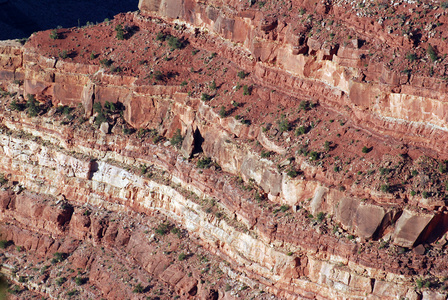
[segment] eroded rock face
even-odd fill
[[[397,222],[393,236],[394,242],[398,245],[405,247],[413,247],[422,232],[429,223],[434,216],[433,215],[421,214],[416,213],[406,210],[405,209]]]
[[[355,219],[353,221],[353,225],[355,226],[355,230],[356,234],[363,238],[369,239],[373,237],[375,233],[379,230],[380,225],[383,220],[385,216],[385,212],[384,208],[378,206],[370,205],[364,205],[360,204],[357,208],[355,215]]]
[[[182,224],[193,236],[197,236],[206,248],[213,252],[218,251],[236,263],[230,267],[244,274],[259,285],[274,280],[278,283],[273,287],[266,285],[266,290],[286,298],[291,298],[318,295],[329,298],[369,294],[384,298],[391,289],[397,289],[397,284],[386,279],[392,277],[398,280],[400,267],[393,262],[395,258],[374,248],[364,252],[354,243],[323,234],[293,222],[276,218],[271,211],[264,211],[241,192],[225,175],[214,174],[212,170],[206,170],[201,174],[187,161],[176,159],[175,150],[147,143],[136,143],[123,135],[107,135],[101,140],[84,133],[86,139],[94,144],[73,146],[72,151],[89,152],[90,159],[63,154],[50,144],[43,145],[36,141],[27,141],[28,148],[20,148],[23,142],[13,134],[2,136],[2,164],[13,178],[18,180],[27,188],[44,193],[60,193],[78,203],[87,203],[120,212],[130,209],[149,214],[153,211],[159,211]],[[14,216],[20,223],[34,222],[34,227],[61,235],[67,232],[76,239],[89,240],[95,245],[105,244],[109,247],[126,247],[146,272],[157,275],[159,279],[171,284],[178,293],[186,295],[197,292],[194,287],[194,280],[180,275],[175,267],[171,267],[160,257],[153,263],[149,263],[151,250],[142,250],[144,238],[129,231],[104,217],[93,217],[78,208],[65,207],[61,204],[53,206],[28,193],[23,192],[17,196],[5,190],[2,194],[3,219]],[[292,192],[291,187],[285,187],[293,184],[298,191],[312,196],[309,206],[317,216],[319,212],[334,213],[341,224],[358,236],[369,240],[374,234],[387,234],[383,227],[393,229],[392,239],[395,244],[405,247],[412,247],[432,218],[427,215],[416,214],[405,210],[393,227],[387,220],[396,218],[379,205],[368,204],[337,191],[295,178],[282,176],[281,190]],[[254,232],[246,233],[236,230],[231,223],[209,214],[197,203],[188,198],[179,187],[184,187],[198,195],[216,198],[225,215],[234,216]],[[112,157],[121,164],[138,162],[171,171],[165,181],[154,181],[124,168],[99,159],[101,157]],[[27,241],[28,233],[19,233],[5,237],[30,250],[45,253],[59,249],[51,239],[44,243]],[[97,142],[119,145],[134,157],[102,149],[94,146]],[[92,265],[92,275],[100,283],[109,278],[109,271],[99,265]],[[32,129],[27,125],[30,119],[23,115],[20,122],[7,122],[8,127],[36,131],[35,123]],[[262,178],[266,167],[258,169],[247,163],[248,178]],[[63,141],[64,137],[47,130],[38,130],[46,134],[43,138]],[[312,254],[324,251],[334,258],[323,262]],[[46,185],[34,184],[36,171],[45,175]],[[111,298],[126,295],[110,291],[105,289],[104,294]],[[282,251],[279,245],[290,245],[292,256]],[[385,290],[375,285],[383,280],[391,287]],[[352,272],[361,268],[370,275],[359,276]],[[401,287],[399,295],[406,295],[412,287]],[[56,161],[70,162],[59,168],[53,167]],[[30,157],[43,162],[41,166],[34,166]],[[277,200],[286,203],[290,200],[279,195]],[[307,219],[299,209],[295,217]],[[51,126],[43,119],[38,126]],[[349,269],[341,269],[340,263],[347,265]],[[445,264],[439,262],[440,273]],[[79,263],[89,260],[81,257]],[[175,183],[174,187],[168,186],[169,182]],[[384,277],[381,272],[386,272],[388,277]]]
[[[118,275],[100,262],[101,255],[77,251],[78,243],[71,243],[67,237],[88,241],[93,245],[120,249],[131,256],[141,271],[140,276],[152,274],[184,298],[227,299],[233,297],[221,289],[204,289],[198,276],[190,277],[185,269],[156,251],[157,246],[141,232],[114,222],[106,216],[91,216],[79,207],[86,204],[120,213],[161,214],[179,223],[209,251],[229,260],[229,265],[221,264],[228,277],[239,279],[251,287],[261,286],[265,290],[285,299],[308,298],[370,298],[374,299],[419,298],[411,281],[421,277],[427,265],[433,265],[431,272],[441,278],[446,275],[447,263],[437,255],[422,258],[427,248],[420,247],[415,256],[404,249],[440,240],[447,230],[448,220],[440,204],[419,205],[428,209],[423,213],[403,207],[408,195],[386,196],[368,188],[350,187],[310,162],[307,157],[291,157],[300,168],[297,174],[286,168],[291,162],[287,156],[277,163],[253,151],[253,142],[257,142],[267,150],[283,156],[289,153],[289,145],[281,145],[266,134],[260,126],[221,116],[207,103],[186,93],[178,86],[142,83],[141,78],[110,74],[98,66],[47,57],[31,47],[4,42],[0,47],[0,83],[10,91],[34,94],[41,103],[50,99],[54,105],[83,106],[85,118],[92,118],[94,103],[120,103],[124,105],[123,120],[136,129],[155,129],[159,138],[170,139],[179,131],[184,138],[177,152],[167,140],[163,145],[133,136],[124,136],[119,122],[112,129],[106,121],[100,127],[100,133],[87,126],[71,127],[55,121],[57,116],[41,115],[34,120],[22,113],[1,109],[0,156],[1,170],[19,190],[19,183],[28,190],[18,194],[7,190],[0,192],[1,221],[13,220],[18,223],[4,227],[6,239],[42,255],[57,251],[74,252],[73,263],[80,268],[89,267],[92,280],[103,287],[101,294],[110,299],[131,298],[135,296],[125,283],[110,285],[119,280]],[[445,85],[415,77],[410,78],[373,62],[368,64],[369,75],[361,72],[369,51],[361,48],[361,41],[354,39],[350,45],[337,45],[306,36],[306,24],[299,28],[256,10],[243,10],[238,3],[227,3],[235,9],[225,11],[203,2],[151,1],[141,0],[139,6],[143,12],[181,21],[212,32],[226,40],[220,44],[210,37],[210,42],[219,44],[218,53],[252,73],[257,95],[265,102],[296,96],[319,99],[319,103],[350,117],[356,125],[377,133],[399,138],[413,145],[430,145],[438,153],[445,153],[446,139],[442,138],[447,130],[446,117]],[[196,169],[194,157],[198,152],[220,165],[205,170]],[[51,206],[30,191],[44,195],[56,195],[65,200]],[[124,16],[143,28],[147,20],[137,13]],[[307,4],[320,13],[328,13],[328,6]],[[228,41],[242,44],[242,53],[230,47]],[[355,20],[347,21],[357,27],[373,28]],[[407,40],[393,41],[386,35],[389,44],[404,45]],[[193,37],[202,34],[199,29],[190,35],[192,43],[200,44]],[[335,6],[333,13],[340,18],[347,16]],[[428,298],[442,295],[432,291],[423,295]],[[15,84],[13,80],[24,80],[23,85]],[[31,224],[32,231],[22,230]]]

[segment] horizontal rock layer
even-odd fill
[[[329,298],[338,298],[370,295],[382,298],[401,296],[413,293],[414,287],[409,282],[410,278],[398,274],[404,271],[401,260],[408,261],[408,272],[420,272],[423,257],[403,254],[398,261],[385,251],[369,247],[362,249],[354,243],[318,231],[309,224],[292,220],[306,218],[300,211],[282,219],[276,218],[269,209],[261,207],[236,186],[233,180],[225,173],[214,174],[212,170],[199,171],[175,152],[162,146],[120,135],[106,135],[86,130],[74,130],[68,127],[62,128],[51,118],[43,116],[31,120],[23,114],[12,113],[3,123],[4,127],[1,135],[2,157],[2,171],[13,181],[17,181],[28,189],[39,193],[57,195],[78,203],[87,203],[123,213],[129,209],[150,214],[156,209],[180,223],[192,234],[199,237],[201,241],[209,250],[233,261],[232,267],[266,287],[266,290],[285,298],[306,297],[313,295]],[[373,234],[376,226],[383,226],[391,212],[379,206],[363,204],[339,191],[324,189],[317,184],[306,183],[303,189],[315,197],[309,204],[319,208],[323,195],[334,194],[327,198],[335,202],[335,217],[344,226],[366,237]],[[428,228],[428,223],[441,218],[404,211],[395,223],[392,235],[395,242],[400,245],[409,246],[424,235],[421,231]],[[221,219],[209,214],[194,197],[214,198],[226,217]],[[154,166],[156,174],[168,171],[164,177],[148,179],[125,169],[135,167],[143,163]],[[35,228],[53,228],[55,233],[66,219],[46,217],[36,220]],[[256,179],[264,170],[246,163],[246,170]],[[444,274],[446,269],[444,264],[439,260],[433,267],[434,274]],[[57,211],[36,208],[40,215],[58,215]],[[78,143],[70,144],[67,135],[77,135]],[[302,180],[287,179],[283,176],[278,175],[281,181],[300,183]],[[387,293],[378,286],[385,284],[390,287]],[[247,227],[251,230],[245,233],[235,229]],[[28,212],[24,205],[23,214],[36,215],[33,211]],[[367,215],[372,223],[361,222]],[[246,225],[235,223],[231,220],[238,220]],[[56,146],[67,147],[68,152]],[[395,290],[393,295],[388,294],[391,289]],[[218,160],[220,156],[210,152]],[[291,251],[291,257],[285,250]]]
[[[135,211],[148,214],[158,211],[181,224],[210,251],[232,262],[229,271],[245,274],[237,277],[252,286],[259,284],[266,290],[283,298],[342,298],[394,299],[402,297],[432,299],[442,295],[435,292],[415,292],[414,284],[428,269],[431,276],[441,278],[447,275],[442,251],[426,256],[404,249],[437,241],[445,243],[442,237],[448,227],[446,211],[431,203],[428,210],[403,206],[400,201],[369,190],[342,190],[336,187],[331,176],[301,157],[296,158],[304,177],[291,178],[271,161],[260,157],[241,139],[255,139],[266,148],[282,155],[287,150],[269,140],[258,125],[246,125],[233,118],[222,118],[204,103],[181,92],[179,86],[139,85],[136,77],[110,75],[97,65],[77,64],[55,58],[44,57],[34,49],[11,42],[3,42],[0,48],[0,83],[10,91],[34,95],[42,102],[49,98],[54,105],[83,106],[86,118],[92,116],[94,103],[119,102],[124,104],[124,119],[134,128],[157,128],[162,137],[171,138],[178,128],[185,137],[179,152],[171,148],[117,134],[117,128],[95,132],[88,128],[79,129],[63,126],[52,116],[26,117],[24,113],[1,111],[2,129],[0,136],[0,169],[10,179],[37,193],[60,196],[79,204],[88,204],[120,212]],[[446,153],[446,83],[431,78],[409,77],[368,60],[366,51],[357,47],[322,44],[311,38],[301,41],[290,24],[284,24],[258,11],[240,9],[237,3],[227,3],[229,10],[219,9],[209,3],[141,0],[139,6],[144,14],[128,14],[127,18],[144,29],[147,15],[179,20],[208,34],[212,43],[203,45],[252,72],[255,83],[293,97],[306,96],[333,110],[337,110],[371,133],[394,137],[406,143],[434,150],[443,157]],[[30,221],[34,231],[47,230],[57,237],[72,231],[66,223],[78,222],[72,211],[46,206],[21,194],[15,196],[8,194],[2,204],[3,221],[14,218],[25,228]],[[197,146],[222,168],[222,172],[196,169],[189,159]],[[259,193],[268,197],[264,204],[255,203],[253,194],[242,191],[234,176],[240,176],[244,184],[253,184]],[[336,235],[307,219],[307,212],[324,218],[324,224],[339,225],[346,233],[334,226]],[[37,250],[11,228],[4,227],[12,233],[6,237],[30,249]],[[213,199],[219,208],[219,214],[210,214],[199,199]],[[154,169],[154,179],[138,175],[136,169],[144,163]],[[77,239],[86,239],[89,233],[87,228],[84,232],[72,232]],[[370,239],[389,241],[395,246],[388,248],[381,242],[363,243]],[[406,44],[407,40],[394,40],[380,34],[390,44]],[[277,217],[281,205],[292,210]],[[164,266],[160,272],[171,274],[171,267]],[[334,7],[335,14],[342,19],[345,14]],[[107,271],[98,266],[96,278]],[[368,64],[369,75],[363,74],[361,68]],[[358,20],[348,19],[348,23],[359,27]],[[141,237],[137,236],[128,243],[135,245]],[[150,265],[144,267],[150,273],[154,271]],[[239,43],[233,48],[229,42]]]

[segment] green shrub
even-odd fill
[[[212,90],[216,90],[217,86],[216,85],[215,80],[212,80],[212,81],[209,86],[210,89]]]
[[[33,95],[29,94],[28,95],[28,101],[26,102],[27,112],[30,117],[34,117],[38,115],[40,112],[40,106],[39,102],[35,99]]]
[[[87,278],[79,277],[79,276],[75,278],[75,281],[76,285],[80,286],[81,285],[85,284],[87,282]]]
[[[441,162],[443,163],[439,163],[438,169],[441,174],[442,172],[442,174],[447,172],[447,166],[446,162]]]
[[[180,49],[183,47],[183,44],[179,38],[175,37],[170,35],[167,40],[168,46],[169,46],[171,50]]]
[[[435,51],[435,50],[432,45],[428,44],[427,53],[429,56],[432,62],[434,62],[438,60],[438,57]]]
[[[416,279],[416,285],[418,289],[421,289],[423,286],[424,282],[421,278],[417,278],[419,279]]]
[[[110,68],[110,71],[113,73],[121,73],[123,71],[122,67],[118,66],[114,66]]]
[[[104,67],[110,67],[113,63],[114,62],[110,59],[107,59],[105,58],[100,60],[100,65]]]
[[[219,113],[220,117],[222,118],[226,117],[227,113],[225,107],[223,106],[221,106]]]
[[[410,193],[412,195],[410,196],[415,196],[416,194],[417,193],[413,190],[412,189]]]
[[[303,110],[306,111],[311,109],[315,106],[314,103],[313,103],[309,101],[302,100],[299,105],[299,110]]]
[[[100,125],[103,123],[108,121],[108,119],[104,112],[102,110],[95,118],[95,124],[99,126]]]
[[[319,212],[316,217],[316,219],[319,223],[323,221],[325,217],[325,213],[323,212]]]
[[[67,296],[71,297],[80,294],[78,293],[80,292],[75,289],[72,290],[68,292],[67,291]]]
[[[8,288],[7,292],[8,290],[8,293],[15,295],[19,294],[21,292],[21,288],[17,285],[12,286],[14,287]]]
[[[363,146],[362,151],[362,153],[366,153],[365,154],[370,152],[372,149],[372,147],[369,147]]]
[[[381,191],[386,193],[390,191],[390,186],[388,184],[385,184],[381,185],[380,189]]]
[[[154,72],[151,76],[153,78],[155,79],[153,80],[159,81],[163,81],[165,77],[165,75],[160,71],[158,70]]]
[[[10,243],[9,241],[5,240],[0,240],[0,249],[6,249],[7,247]]]
[[[112,113],[116,111],[116,107],[114,103],[107,101],[106,101],[104,105],[104,109],[109,113]]]
[[[280,120],[278,122],[278,126],[279,130],[281,133],[290,130],[290,125],[289,121],[284,117],[286,116],[282,116]]]
[[[257,200],[259,202],[263,200],[264,200],[264,198],[259,192],[255,192],[255,200]]]
[[[391,169],[382,167],[380,167],[379,170],[381,175],[385,175],[391,172]]]
[[[269,158],[272,154],[272,152],[270,151],[266,151],[262,150],[261,153],[261,157],[264,158]]]
[[[4,174],[2,173],[0,173],[0,186],[1,186],[5,185],[8,181],[8,180]]]
[[[165,40],[167,36],[167,35],[160,31],[160,32],[157,33],[156,38],[157,41],[165,41]]]
[[[417,58],[416,54],[412,53],[408,53],[406,56],[406,57],[410,62],[414,62]]]
[[[243,71],[239,71],[237,74],[237,75],[240,79],[244,79],[248,74]]]
[[[297,176],[298,174],[296,170],[291,168],[287,173],[288,176],[292,178],[298,177]]]
[[[173,234],[174,234],[178,235],[179,239],[181,235],[181,230],[179,228],[175,227],[173,227],[170,232]]]
[[[430,197],[430,193],[426,191],[423,191],[422,193],[422,197],[425,198],[425,199]]]
[[[67,115],[66,116],[70,114],[73,109],[73,108],[70,107],[65,105],[61,106],[61,105],[57,107],[56,106],[56,111],[54,112],[58,115],[62,115],[61,114]]]
[[[305,126],[301,126],[297,128],[295,132],[296,136],[305,134],[309,132],[309,127]]]
[[[204,93],[202,93],[201,98],[202,101],[208,101],[212,99],[212,96],[208,94]]]
[[[55,40],[59,38],[59,33],[58,35],[57,29],[54,29],[50,31],[50,38],[54,40]]]
[[[143,175],[147,173],[148,169],[147,165],[145,164],[141,164],[139,168],[140,170],[141,175]]]
[[[144,289],[142,285],[140,284],[142,283],[138,283],[135,287],[134,286],[133,293],[143,293]]]
[[[102,104],[99,102],[95,102],[93,105],[93,111],[96,113],[101,113],[103,110]]]
[[[187,85],[188,84],[187,81],[185,81],[185,80],[181,82],[180,86],[182,86],[182,87]]]
[[[162,137],[157,133],[152,137],[152,141],[155,145],[156,144],[162,140]],[[183,141],[183,138],[182,139]]]
[[[288,211],[290,208],[290,206],[288,205],[282,205],[280,208],[281,211],[284,212]]]
[[[176,148],[180,148],[182,144],[184,138],[182,137],[180,129],[177,129],[175,133],[171,139],[170,140],[170,144],[176,147]]]
[[[119,40],[124,40],[124,30],[122,24],[118,24],[118,26],[117,24],[115,28],[116,34],[116,38]]]
[[[155,230],[156,233],[160,235],[164,235],[168,233],[169,231],[169,223],[164,222],[164,223],[159,224],[159,225]]]
[[[243,88],[243,95],[251,95],[250,88],[246,85],[244,85]]]
[[[241,87],[240,83],[238,82],[236,86],[235,87],[235,91],[238,91]]]
[[[58,262],[62,262],[63,261],[67,258],[67,254],[66,253],[56,252],[55,254],[54,252],[54,256],[53,254],[55,260]]]
[[[61,277],[56,279],[56,284],[59,286],[63,285],[67,280],[65,277]]]
[[[203,169],[209,168],[211,165],[212,161],[210,157],[206,157],[199,159],[197,162],[197,167]]]
[[[68,58],[68,54],[67,50],[62,50],[64,51],[59,52],[58,56],[63,59],[64,59]]]
[[[185,260],[186,256],[186,254],[184,254],[183,252],[179,254],[178,259],[180,261],[181,261]]]
[[[10,104],[9,106],[11,110],[18,111],[23,111],[25,109],[25,105],[22,104],[17,102],[18,101],[14,99]]]
[[[310,157],[312,161],[314,161],[318,160],[320,155],[319,153],[315,151],[311,151],[310,153]]]

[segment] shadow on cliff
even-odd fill
[[[102,0],[93,0],[89,1],[81,0],[76,1],[74,0],[61,1],[49,0],[36,1],[28,0],[0,0],[0,30],[0,40],[28,37],[34,32],[59,27],[57,26],[68,27],[81,26],[89,22],[93,23],[102,22],[106,18],[112,19],[114,15],[123,12],[133,11],[137,10],[138,1]]]

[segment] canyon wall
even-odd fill
[[[194,240],[212,254],[228,262],[219,265],[226,275],[284,299],[441,299],[446,297],[443,289],[447,271],[445,249],[448,220],[444,200],[409,197],[406,193],[387,194],[369,186],[362,187],[339,180],[337,174],[324,169],[307,156],[293,155],[300,176],[288,176],[288,156],[292,147],[270,137],[259,123],[248,124],[236,118],[224,117],[209,103],[187,93],[178,85],[162,84],[143,84],[132,74],[112,74],[99,64],[79,63],[44,55],[28,44],[5,41],[0,44],[0,84],[9,94],[2,99],[0,142],[0,170],[14,187],[1,192],[2,238],[39,255],[49,255],[59,250],[55,243],[69,237],[79,242],[86,241],[128,253],[144,269],[139,276],[151,274],[171,286],[178,295],[193,299],[198,293],[205,299],[231,298],[221,286],[211,292],[201,286],[200,275],[189,278],[179,265],[145,263],[156,259],[149,254],[155,245],[145,245],[143,250],[134,250],[145,238],[140,231],[133,233],[113,227],[97,226],[101,220],[80,214],[84,207],[94,207],[100,213],[105,210],[124,215],[137,212],[150,217],[157,212],[185,228]],[[191,1],[142,1],[138,4],[141,12],[124,15],[122,20],[137,25],[142,31],[154,17],[190,28],[190,45],[211,51],[251,73],[251,79],[256,87],[275,90],[283,97],[312,99],[328,111],[336,111],[353,122],[358,129],[385,140],[420,147],[437,157],[446,158],[446,83],[440,79],[405,75],[369,60],[369,53],[357,39],[346,45],[323,43],[306,35],[306,29],[286,23],[260,10],[248,9],[239,3],[202,3]],[[8,97],[23,103],[29,93],[43,105],[50,102],[54,107],[36,117],[12,110]],[[113,123],[93,124],[96,118],[95,103],[107,103],[123,104],[122,119],[116,115]],[[408,45],[409,41],[396,39],[382,33],[377,38],[372,29],[355,18],[347,21],[349,25],[392,46]],[[101,286],[113,276],[101,265],[90,266],[90,280]],[[76,124],[65,121],[56,110],[57,105],[75,108],[83,122]],[[132,297],[128,287],[119,288],[122,294],[116,294],[106,286],[98,293],[107,298]],[[274,162],[254,150],[253,141],[282,158]],[[211,158],[214,164],[207,170],[195,163],[198,156]],[[330,8],[308,1],[299,5],[327,13]],[[140,134],[146,129],[156,129],[163,142]],[[44,203],[45,195],[51,195],[73,205],[60,206],[58,202]],[[169,141],[179,129],[184,141],[176,148]],[[346,15],[335,6],[331,6],[331,13],[342,20]],[[125,123],[139,131],[133,134],[124,133]],[[56,292],[37,287],[39,293],[51,295]],[[62,249],[68,253],[76,248],[65,245]],[[422,280],[429,283],[429,288],[422,290]],[[27,239],[33,233],[40,238]]]
[[[361,46],[367,40],[380,41],[384,47],[411,49],[412,43],[385,32],[385,27],[344,11],[344,8],[311,1],[300,1],[290,4],[296,9],[302,7],[322,15],[324,22],[327,15],[342,21],[345,26],[358,32],[360,37],[343,44],[322,40],[307,36],[311,25],[299,21],[290,23],[282,19],[276,11],[263,11],[248,7],[242,3],[228,2],[224,3],[187,1],[161,2],[149,0],[140,0],[139,7],[142,12],[200,28],[236,44],[246,52],[247,59],[237,61],[242,67],[254,72],[255,80],[258,84],[279,90],[292,96],[307,95],[339,111],[343,111],[346,106],[351,109],[347,114],[362,126],[382,135],[388,135],[403,139],[408,143],[432,148],[444,155],[446,144],[441,137],[447,132],[447,84],[445,80],[426,76],[404,74],[397,70],[392,69],[382,62],[375,61],[370,55],[370,50]],[[212,50],[234,61],[229,46],[220,46]]]

